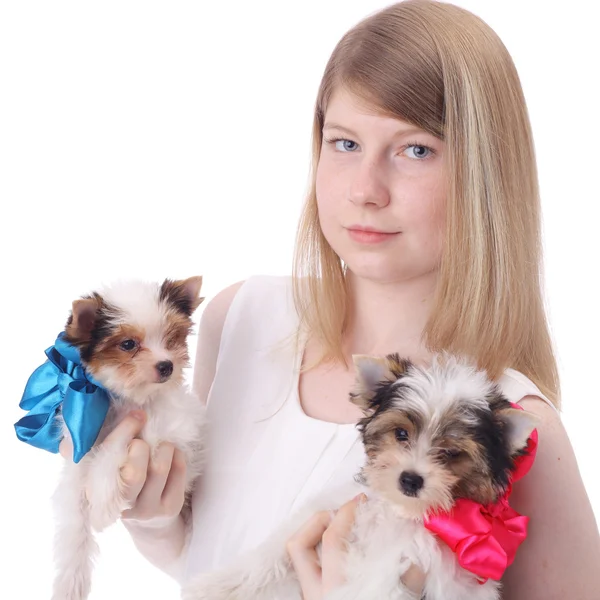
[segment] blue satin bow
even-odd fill
[[[60,409],[63,418],[72,438],[74,462],[78,463],[95,443],[109,408],[109,397],[107,391],[87,373],[82,365],[78,349],[65,341],[63,331],[57,338],[55,344],[45,351],[48,360],[34,371],[28,381],[19,407],[29,412],[14,425],[18,439],[37,447],[57,454],[62,433],[55,417]]]

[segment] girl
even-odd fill
[[[285,517],[315,493],[353,477],[364,459],[355,426],[361,414],[347,399],[354,378],[351,355],[396,352],[420,363],[441,349],[472,355],[500,384],[506,396],[539,416],[540,448],[532,472],[515,486],[511,505],[531,518],[529,535],[503,580],[505,598],[512,600],[593,599],[600,588],[600,543],[596,524],[558,409],[560,401],[558,375],[545,317],[540,282],[540,208],[532,136],[521,85],[512,60],[498,36],[476,16],[453,5],[426,0],[410,0],[392,6],[364,20],[345,35],[334,50],[321,81],[315,110],[312,183],[298,232],[294,276],[290,279],[255,277],[221,291],[205,308],[200,325],[194,381],[197,393],[207,402],[211,426],[209,463],[193,502],[194,532],[186,553],[181,517],[183,468],[180,454],[166,444],[150,464],[146,443],[134,438],[144,421],[128,416],[104,443],[130,441],[129,460],[121,472],[135,506],[122,517],[138,548],[154,564],[182,580],[200,571],[218,568],[259,544]],[[343,539],[351,525],[356,501],[351,501],[333,519],[317,514],[289,541],[288,549],[307,600],[318,600],[342,579]],[[406,583],[418,591],[422,573],[413,572]],[[323,540],[323,568],[317,566],[315,547]]]

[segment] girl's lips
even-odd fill
[[[347,228],[350,238],[359,243],[366,244],[378,244],[390,240],[401,232],[386,232],[367,227],[356,227],[351,227]]]

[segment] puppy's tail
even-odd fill
[[[56,525],[54,545],[55,575],[52,600],[84,600],[89,596],[94,562],[98,554],[98,546],[94,538],[90,522],[89,505],[86,498],[83,478],[84,464],[66,463],[64,475],[53,497]]]

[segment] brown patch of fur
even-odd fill
[[[468,498],[483,504],[491,503],[496,499],[498,491],[492,478],[486,456],[486,449],[474,439],[468,424],[464,422],[464,415],[461,411],[460,405],[455,405],[440,418],[441,423],[436,429],[432,442],[432,453],[440,464],[455,475],[457,480],[452,491],[453,498]],[[460,452],[457,456],[447,456],[443,450],[452,450]]]
[[[97,295],[89,296],[76,300],[72,304],[72,312],[68,319],[65,329],[68,339],[73,343],[84,343],[89,341],[95,324],[97,313],[102,304],[102,299]]]
[[[171,353],[173,361],[180,364],[183,367],[189,367],[189,354],[187,340],[191,332],[193,325],[191,318],[178,311],[169,311],[167,314],[167,322],[163,339],[166,349]]]
[[[452,492],[455,498],[465,497],[485,504],[495,500],[497,492],[490,477],[488,465],[485,458],[484,449],[471,438],[462,438],[459,442],[453,441],[450,447],[461,451],[457,457],[441,457],[441,462],[445,463],[445,467],[457,477],[457,482]]]
[[[192,325],[191,320],[180,313],[171,312],[168,316],[168,323],[163,337],[164,339],[166,350],[172,350],[178,346],[186,348],[186,354],[187,352],[187,338],[191,331]]]
[[[397,353],[386,355],[387,365],[392,378],[391,380],[394,381],[400,378],[400,376],[404,374],[412,364],[411,362],[406,359],[402,359]]]
[[[91,358],[89,364],[89,368],[92,373],[96,372],[103,366],[109,366],[118,369],[121,379],[125,382],[134,382],[137,378],[137,371],[139,366],[141,355],[145,352],[141,344],[145,334],[144,330],[130,325],[124,324],[117,326],[112,334],[101,341]],[[122,342],[129,339],[135,340],[138,345],[133,351],[124,351],[119,347]]]
[[[380,452],[386,447],[396,448],[400,446],[408,445],[416,436],[419,433],[413,421],[404,413],[400,411],[386,411],[376,418],[371,420],[366,426],[364,430],[363,436],[365,448],[368,455]],[[408,442],[401,442],[396,439],[395,430],[400,428],[405,429],[408,434]]]
[[[482,476],[475,478],[465,478],[458,481],[453,490],[453,496],[456,498],[467,498],[484,505],[497,501],[498,495],[498,491],[488,477]]]
[[[408,443],[402,443],[397,440],[393,431],[387,430],[370,438],[371,441],[365,444],[368,457],[374,460],[377,456],[378,464],[382,464],[382,457],[386,455],[391,456],[397,456],[405,450]]]
[[[422,501],[426,505],[425,514],[431,514],[440,511],[448,511],[454,503],[455,498],[453,494],[453,490],[457,481],[456,475],[451,471],[436,463],[433,463],[426,478],[426,483],[423,492],[420,496]]]
[[[139,348],[131,352],[127,352],[120,349],[119,346],[123,341],[130,339],[135,340],[139,345],[145,337],[145,330],[129,324],[121,324],[114,329],[113,333],[102,340],[98,345],[96,355],[102,354],[106,359],[110,356],[114,357],[119,362],[124,362],[131,358],[131,356],[139,352]]]

